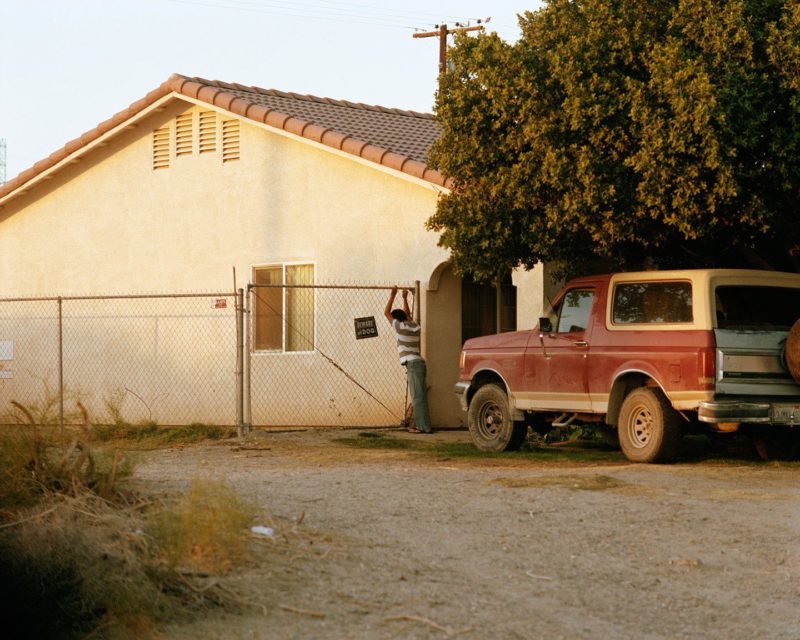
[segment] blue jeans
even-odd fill
[[[407,374],[409,387],[413,409],[413,415],[417,428],[421,431],[427,432],[431,430],[430,424],[427,398],[426,375],[426,364],[424,360],[413,360],[406,363]]]

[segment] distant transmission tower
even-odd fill
[[[0,139],[0,186],[6,181],[6,139]]]

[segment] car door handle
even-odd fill
[[[575,346],[582,347],[588,347],[588,342],[584,340],[579,340],[581,341],[576,341],[574,342]]]

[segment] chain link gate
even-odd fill
[[[405,370],[399,364],[395,336],[383,313],[391,286],[252,284],[248,288],[246,315],[247,320],[245,422],[251,426],[287,427],[334,426],[376,427],[399,426],[405,420],[407,399]],[[412,290],[415,307],[419,289],[418,283],[404,286]]]
[[[81,424],[77,401],[86,407],[92,424],[151,423],[162,425],[187,425],[192,423],[241,425],[242,354],[242,310],[236,294],[222,293],[0,299],[0,424],[20,421],[10,404],[12,400],[26,407],[38,424]]]

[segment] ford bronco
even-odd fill
[[[470,339],[462,346],[460,378],[455,387],[475,446],[485,451],[517,449],[526,438],[529,425],[540,431],[580,421],[615,431],[626,458],[638,462],[664,462],[675,458],[685,428],[703,428],[731,433],[743,425],[800,425],[800,367],[787,362],[787,336],[800,315],[800,274],[750,270],[706,269],[702,270],[653,271],[584,277],[570,281],[558,294],[548,312],[533,330],[510,332]],[[791,339],[800,342],[800,322]],[[800,347],[790,344],[796,353]]]

